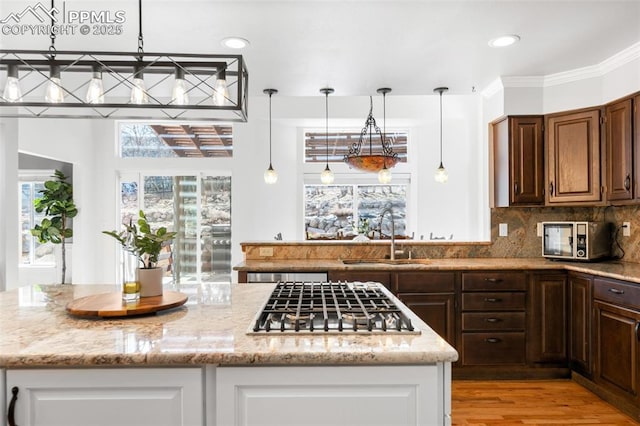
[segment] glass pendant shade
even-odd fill
[[[60,103],[64,102],[64,91],[62,87],[60,76],[60,69],[58,65],[51,65],[50,69],[50,73],[49,82],[46,89],[45,96],[45,101],[51,103]]]
[[[189,97],[186,82],[184,78],[184,70],[178,67],[176,70],[174,83],[172,91],[172,103],[178,105],[189,105]]]
[[[9,65],[7,72],[7,78],[4,89],[3,94],[3,98],[8,102],[22,102],[22,94],[21,89],[19,83],[18,73],[18,69],[16,65]]]
[[[442,163],[441,163],[437,170],[436,171],[434,177],[435,181],[439,183],[446,183],[448,180],[448,174]]]
[[[273,169],[272,165],[270,164],[268,169],[264,172],[264,177],[265,183],[270,184],[274,184],[278,181],[278,176],[277,172]]]
[[[218,75],[214,86],[213,93],[213,101],[214,105],[218,106],[222,106],[225,104],[226,100],[229,96],[226,79],[226,72],[223,70],[218,73]]]
[[[101,70],[98,68],[94,68],[91,81],[90,80],[89,85],[85,99],[87,103],[96,104],[103,104],[105,100],[104,94],[104,90]]]
[[[148,96],[144,82],[142,68],[136,65],[133,81],[133,86],[131,91],[130,102],[136,104],[144,104],[149,102]]]
[[[322,183],[325,184],[330,184],[334,182],[334,175],[327,164],[326,168],[323,171],[320,178]]]
[[[392,174],[390,169],[388,169],[385,165],[378,173],[378,181],[383,184],[387,184],[391,182],[392,180]]]

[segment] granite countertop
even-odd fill
[[[579,272],[640,283],[640,264],[636,263],[616,261],[592,262],[572,262],[548,260],[541,258],[457,258],[435,259],[416,259],[412,262],[404,259],[395,264],[387,261],[379,262],[369,262],[357,260],[364,263],[345,263],[341,260],[331,259],[275,260],[247,260],[235,266],[233,270],[249,272],[320,272],[332,270],[361,271],[365,270],[394,271],[432,271],[465,270],[563,270]]]
[[[185,305],[153,315],[114,319],[89,319],[71,316],[64,308],[69,301],[92,294],[118,291],[114,285],[58,285],[25,287],[0,293],[0,368],[53,367],[175,366],[212,364],[221,365],[325,365],[425,364],[457,361],[458,353],[413,313],[407,312],[420,334],[349,335],[345,334],[299,335],[247,335],[249,327],[275,285],[274,284],[197,284],[176,286],[169,289],[186,293],[190,297]]]

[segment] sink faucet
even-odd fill
[[[393,215],[393,211],[391,207],[386,207],[382,212],[380,216],[380,230],[382,230],[382,223],[385,213],[389,213],[391,220],[391,239],[390,256],[390,260],[395,260],[395,224]],[[382,232],[379,233],[382,235]]]

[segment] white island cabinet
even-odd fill
[[[431,365],[397,366],[327,366],[249,367],[221,367],[216,369],[217,425],[252,426],[298,426],[302,425],[365,426],[380,425],[411,426],[451,425],[450,390],[450,363],[439,363]]]
[[[13,411],[14,425],[25,426],[163,426],[200,426],[204,425],[203,386],[202,368],[151,368],[81,369],[7,369],[6,374],[6,385],[4,389],[7,403],[7,423],[11,426],[9,407],[14,386],[19,390]]]

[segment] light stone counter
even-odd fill
[[[402,260],[403,263],[394,264],[383,262],[344,263],[340,260],[328,259],[258,260],[246,260],[235,266],[234,270],[245,272],[300,272],[304,271],[313,272],[324,272],[332,270],[345,271],[429,271],[464,270],[563,270],[579,272],[640,283],[640,263],[614,261],[598,262],[563,262],[541,258],[458,258],[436,259],[416,259],[413,263],[408,260]]]
[[[351,335],[343,334],[286,336],[277,334],[256,336],[245,334],[273,288],[273,284],[230,285],[220,284],[197,284],[170,288],[190,295],[186,305],[153,315],[116,319],[89,319],[74,317],[66,313],[65,306],[71,300],[91,294],[116,291],[116,286],[102,285],[35,286],[0,292],[0,367],[80,367],[217,365],[325,365],[430,364],[436,362],[455,362],[458,357],[457,352],[423,322],[409,311],[414,326],[422,331],[420,335]]]

